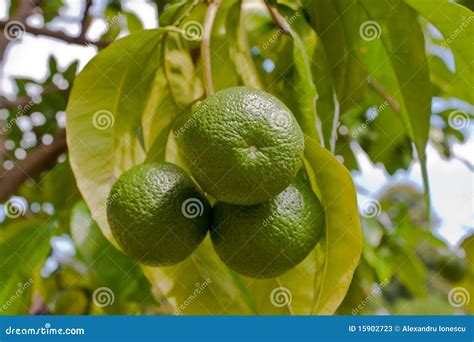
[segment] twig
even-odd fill
[[[267,8],[271,15],[273,20],[279,29],[284,33],[290,33],[290,31],[287,23],[283,16],[282,16],[276,8],[267,1],[264,1]]]
[[[7,201],[15,191],[22,185],[25,180],[38,175],[43,171],[51,166],[55,163],[58,156],[65,152],[67,148],[65,131],[61,130],[54,138],[53,142],[49,145],[40,145],[30,152],[24,160],[17,161],[12,169],[5,172],[0,176],[0,201]]]
[[[88,29],[91,22],[91,21],[88,14],[89,10],[92,5],[92,0],[86,0],[85,7],[83,13],[83,17],[81,21],[81,32],[79,36],[80,37],[84,39],[85,39],[86,34]]]
[[[399,104],[385,89],[373,76],[368,76],[368,80],[369,84],[373,87],[375,91],[381,95],[390,105],[396,113],[400,113],[400,106]]]
[[[63,32],[59,31],[53,31],[46,28],[38,28],[30,26],[31,25],[24,24],[25,32],[38,36],[44,36],[58,39],[69,43],[88,46],[89,45],[94,45],[100,47],[105,47],[109,45],[112,41],[97,40],[99,41],[90,41],[85,38],[80,36],[76,37],[69,36]],[[3,29],[7,25],[8,21],[0,21],[0,28]]]
[[[29,0],[19,0],[18,6],[16,10],[10,18],[11,21],[16,21],[24,23],[29,16],[33,14],[35,7],[36,9],[35,3]],[[4,54],[9,42],[10,42],[5,34],[0,34],[0,60],[4,60],[3,59]]]
[[[212,29],[217,12],[221,2],[221,0],[210,0],[205,16],[204,22],[203,33],[201,44],[201,54],[203,61],[203,77],[205,90],[207,96],[212,95],[214,91],[212,76],[211,58],[210,45],[210,40]]]

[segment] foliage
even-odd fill
[[[22,147],[28,156],[62,131],[66,114],[68,152],[29,179],[14,193],[27,201],[21,216],[0,215],[0,303],[10,303],[2,314],[49,312],[61,314],[230,314],[349,314],[370,296],[371,300],[355,313],[372,313],[382,308],[393,314],[424,313],[424,308],[433,308],[438,313],[460,313],[446,301],[451,287],[463,287],[473,294],[472,235],[454,249],[436,236],[437,216],[429,214],[429,196],[425,149],[430,141],[444,158],[454,158],[452,140],[464,141],[464,132],[453,124],[453,112],[469,121],[472,98],[473,54],[469,40],[474,34],[468,1],[426,0],[383,1],[371,0],[334,0],[270,1],[268,6],[234,0],[221,2],[210,37],[210,54],[201,48],[208,4],[200,1],[157,1],[160,29],[143,30],[142,21],[118,1],[110,1],[101,13],[107,28],[96,41],[99,52],[78,74],[78,62],[60,68],[54,56],[49,57],[48,74],[43,80],[14,78],[18,103],[1,97],[7,116],[0,117],[0,163],[12,166],[22,160],[15,151]],[[305,166],[312,189],[325,206],[325,238],[303,262],[279,279],[255,280],[240,276],[226,268],[214,253],[209,238],[184,262],[172,267],[154,268],[139,266],[116,250],[105,216],[107,195],[114,180],[125,170],[146,160],[167,160],[185,168],[175,141],[176,131],[187,119],[192,105],[206,96],[208,61],[214,90],[242,84],[266,90],[281,99],[295,114],[306,135]],[[362,150],[372,162],[381,164],[390,174],[409,167],[416,158],[423,170],[424,194],[410,186],[389,188],[377,198],[381,210],[376,217],[359,217],[351,172],[359,171],[354,146]],[[47,1],[39,13],[46,24],[63,19],[62,1]],[[102,308],[94,303],[94,291],[104,286],[112,290],[115,301]],[[273,289],[288,288],[292,301],[278,306],[270,300]],[[59,240],[74,246],[74,252],[65,258],[53,242]],[[463,271],[460,277],[450,277],[445,269],[458,262]],[[19,11],[17,1],[10,1],[9,18]],[[433,98],[449,104],[441,110],[432,105]],[[77,311],[61,304],[69,301],[78,302]],[[472,300],[463,310],[473,313]],[[104,49],[98,42],[114,42]],[[374,296],[374,283],[381,288]],[[89,10],[89,20],[98,15]],[[20,124],[30,122],[29,131]]]

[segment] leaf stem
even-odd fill
[[[278,9],[272,5],[266,0],[264,2],[273,20],[279,29],[280,29],[285,33],[290,33],[290,30],[286,21],[283,16],[279,13]]]
[[[400,113],[400,104],[393,98],[391,94],[389,94],[387,90],[383,87],[381,83],[376,80],[373,76],[368,76],[368,80],[369,84],[373,87],[375,91],[381,95],[390,105],[396,113]]]
[[[205,90],[207,96],[214,94],[214,90],[212,76],[211,58],[210,45],[210,41],[212,29],[217,12],[221,3],[221,0],[210,0],[208,6],[205,16],[204,21],[203,34],[201,44],[201,54],[203,62],[203,77]]]

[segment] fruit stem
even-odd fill
[[[201,54],[203,61],[203,74],[204,86],[207,96],[214,94],[214,90],[212,76],[211,59],[210,44],[210,40],[212,29],[217,12],[221,3],[221,0],[209,0],[208,7],[205,15],[204,22],[203,32],[201,44]]]

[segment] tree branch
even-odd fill
[[[88,16],[89,10],[92,4],[92,0],[86,0],[85,7],[83,13],[83,17],[81,21],[81,32],[79,36],[81,38],[85,39],[86,34],[88,29],[91,22],[89,15]]]
[[[94,45],[99,47],[103,47],[107,46],[112,42],[106,41],[101,40],[97,41],[92,41],[88,40],[84,37],[79,36],[75,37],[70,36],[61,31],[53,31],[46,28],[38,28],[30,26],[31,25],[24,24],[25,32],[32,34],[36,36],[42,36],[49,37],[61,40],[69,43],[88,46],[89,45]],[[8,21],[0,21],[0,28],[3,29],[7,25]]]
[[[207,96],[214,94],[214,90],[212,76],[211,58],[210,45],[210,41],[212,29],[217,12],[221,2],[221,0],[210,0],[208,6],[207,10],[205,15],[204,22],[203,34],[201,44],[201,54],[203,61],[203,77],[205,90]]]
[[[65,130],[61,130],[54,138],[53,142],[49,145],[39,145],[34,150],[30,151],[25,159],[17,161],[12,169],[4,172],[0,177],[0,201],[7,201],[23,183],[25,180],[38,175],[43,171],[55,164],[57,157],[67,150],[66,137]]]
[[[17,8],[15,12],[10,18],[11,21],[18,21],[24,23],[29,16],[33,13],[36,7],[35,3],[29,0],[20,0]],[[0,60],[4,60],[3,59],[4,54],[9,42],[5,34],[0,34]]]

